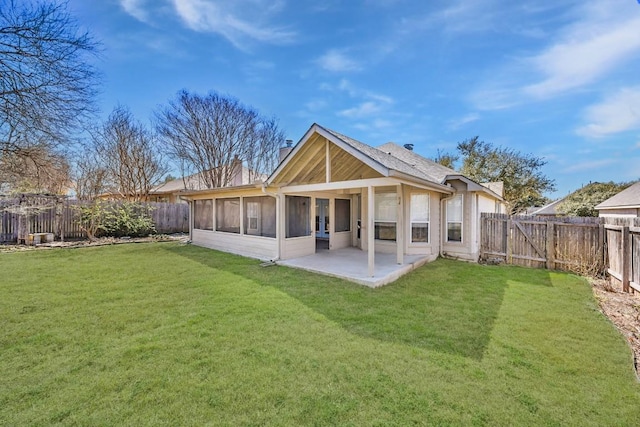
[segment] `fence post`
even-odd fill
[[[546,225],[546,268],[549,270],[555,270],[555,223],[547,220]]]
[[[628,255],[630,247],[630,231],[628,226],[622,226],[622,254],[621,258],[622,264],[622,286],[624,292],[629,292],[629,267],[632,261]]]
[[[606,233],[604,224],[600,223],[598,233],[598,242],[599,246],[598,251],[599,257],[598,255],[600,265],[598,269],[598,273],[605,274],[607,270],[607,266],[606,249],[605,251],[606,243]]]
[[[512,221],[510,216],[509,216],[506,222],[507,239],[506,244],[506,260],[507,264],[512,264],[513,260],[512,259]]]

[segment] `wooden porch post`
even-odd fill
[[[374,198],[375,196],[374,191],[374,187],[368,185],[368,198],[367,203],[368,207],[367,212],[367,216],[368,256],[368,273],[370,277],[374,277],[375,249],[375,236],[374,232],[375,222],[375,212],[374,214],[375,207]]]

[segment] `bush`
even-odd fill
[[[135,202],[124,201],[122,202],[109,202],[100,200],[96,200],[91,203],[86,205],[81,205],[77,207],[80,213],[82,228],[85,232],[90,240],[95,240],[96,237],[104,236],[113,237],[122,237],[124,236],[135,237],[145,236],[156,233],[154,222],[150,215],[151,207]]]
[[[150,207],[144,205],[139,203],[126,201],[112,204],[104,212],[102,223],[105,236],[120,237],[126,236],[135,237],[146,236],[150,234],[155,234],[156,230],[152,217],[150,215]]]

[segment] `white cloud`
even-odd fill
[[[272,15],[280,11],[283,6],[283,2],[266,2],[262,0],[225,2],[221,1],[191,0],[173,0],[175,11],[185,24],[193,31],[218,33],[227,39],[238,48],[243,48],[248,40],[277,44],[289,43],[295,39],[295,32],[272,26],[264,22]]]
[[[552,45],[539,54],[529,59],[530,63],[545,76],[543,80],[525,87],[524,92],[535,97],[549,97],[571,89],[583,86],[596,80],[628,59],[634,54],[640,51],[640,38],[637,33],[640,26],[640,18],[635,14],[631,18],[621,17],[604,22],[588,20],[570,29],[559,42]]]
[[[600,169],[604,167],[609,166],[618,162],[618,160],[614,158],[608,158],[610,159],[591,160],[579,163],[576,163],[570,166],[564,168],[560,171],[558,173],[566,174],[570,173],[586,171],[591,171]]]
[[[496,110],[513,107],[534,100],[548,99],[581,89],[592,88],[624,65],[640,59],[640,38],[637,33],[640,26],[640,11],[637,2],[622,0],[592,0],[588,2],[576,2],[574,7],[559,9],[556,14],[564,24],[556,29],[551,26],[545,28],[550,41],[538,51],[531,54],[512,57],[487,74],[492,76],[472,92],[469,99],[478,110]]]
[[[371,101],[367,101],[362,103],[355,107],[343,110],[337,113],[338,115],[349,118],[358,118],[369,117],[378,113],[381,111],[381,106],[377,103]]]
[[[465,125],[466,124],[471,123],[480,119],[480,115],[477,113],[471,113],[462,117],[455,119],[449,121],[449,128],[454,130],[459,128]]]
[[[338,50],[332,49],[320,57],[316,60],[317,64],[327,71],[337,72],[356,71],[362,67],[352,58],[348,56],[343,52]]]
[[[635,129],[640,129],[640,86],[625,88],[606,98],[602,103],[591,106],[586,109],[585,116],[586,125],[578,128],[576,132],[581,135],[591,137],[600,137]]]
[[[148,13],[144,6],[146,2],[145,0],[120,0],[120,4],[124,11],[138,20],[143,22],[147,22],[149,17]]]

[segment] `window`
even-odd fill
[[[347,199],[335,199],[335,232],[345,232],[350,231],[351,217],[351,201]]]
[[[412,194],[411,197],[410,211],[411,233],[411,242],[417,242],[428,243],[429,239],[429,194]]]
[[[194,203],[194,229],[209,230],[213,230],[213,200],[195,200]]]
[[[244,208],[244,234],[268,237],[276,237],[276,202],[275,198],[267,196],[260,196],[258,197],[247,197],[243,198]]]
[[[293,196],[286,196],[285,204],[286,230],[286,238],[294,237],[311,236],[310,217],[310,205],[311,200],[309,197]]]
[[[216,230],[219,231],[234,233],[240,233],[240,198],[226,198],[224,199],[216,199]]]
[[[374,218],[375,222],[374,233],[375,239],[395,241],[396,237],[397,207],[398,202],[396,193],[379,193],[375,195],[375,209]]]
[[[446,201],[447,214],[447,241],[452,242],[462,242],[462,229],[463,207],[463,202],[462,195],[458,195]]]

